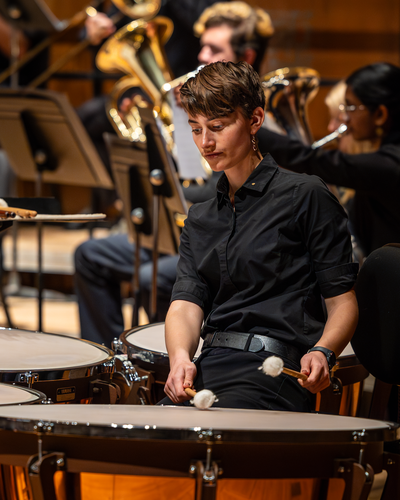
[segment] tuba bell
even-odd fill
[[[263,87],[266,99],[266,107],[267,111],[271,112],[277,122],[286,132],[288,136],[299,140],[306,145],[311,145],[313,142],[312,135],[308,123],[307,107],[310,101],[314,98],[317,93],[319,88],[320,76],[316,70],[305,67],[295,67],[293,68],[285,67],[269,73],[260,79]]]
[[[123,13],[127,16],[133,19],[137,19],[140,18],[146,20],[150,19],[156,16],[160,9],[161,5],[161,0],[112,0],[112,3]]]
[[[135,131],[135,126],[129,126],[127,122],[136,120],[135,116],[135,105],[126,114],[118,112],[118,102],[124,92],[133,86],[140,86],[146,93],[154,104],[154,110],[160,118],[163,124],[163,135],[169,148],[173,147],[172,134],[173,130],[172,111],[168,101],[161,91],[162,86],[173,78],[164,50],[164,45],[171,35],[173,30],[173,22],[167,18],[159,16],[149,22],[141,19],[133,21],[118,31],[105,42],[98,52],[96,59],[96,66],[104,72],[109,73],[120,71],[127,75],[115,85],[112,91],[107,110],[110,119],[118,134],[133,141],[138,140]],[[139,122],[136,128],[141,128]]]

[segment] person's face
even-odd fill
[[[206,65],[215,62],[221,61],[238,62],[238,59],[231,46],[232,28],[226,25],[220,25],[222,26],[209,27],[202,35],[200,41],[201,48],[198,57],[199,63],[202,65]]]
[[[373,140],[376,136],[376,126],[375,117],[353,92],[350,86],[348,86],[345,95],[345,105],[352,105],[357,108],[352,111],[342,112],[341,117],[348,128],[348,134],[351,134],[355,140]]]
[[[224,117],[212,118],[208,118],[202,115],[193,116],[189,115],[189,124],[191,125],[194,142],[202,155],[209,164],[212,170],[218,172],[227,170],[241,165],[243,161],[252,154],[251,134],[254,134],[259,127],[254,128],[254,119],[246,118],[239,109]]]

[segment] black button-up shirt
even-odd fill
[[[339,295],[351,289],[355,282],[358,265],[351,263],[352,248],[347,225],[347,216],[337,200],[318,177],[290,172],[280,169],[270,155],[266,156],[235,195],[235,207],[230,203],[228,181],[224,173],[217,186],[217,196],[206,202],[192,205],[181,238],[177,278],[171,300],[186,300],[199,305],[207,318],[205,332],[212,330],[247,332],[269,336],[296,345],[303,353],[322,336],[325,319],[321,296],[327,298]]]

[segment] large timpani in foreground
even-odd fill
[[[193,477],[196,481],[196,500],[215,498],[217,478],[343,478],[346,484],[343,498],[354,500],[367,497],[375,473],[385,468],[388,472],[388,481],[384,499],[394,500],[399,483],[400,456],[384,451],[384,442],[390,443],[399,438],[399,426],[387,422],[347,417],[254,410],[214,409],[201,411],[194,408],[150,406],[84,405],[34,405],[0,408],[0,458],[3,464],[27,467],[34,499],[51,500],[55,497],[53,477],[57,471],[177,477]]]

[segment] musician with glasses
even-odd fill
[[[235,408],[312,411],[314,404],[310,395],[329,386],[329,368],[351,338],[357,322],[358,310],[353,287],[359,265],[351,263],[351,244],[345,211],[319,178],[281,170],[269,154],[262,156],[257,145],[256,134],[264,120],[265,97],[257,73],[246,63],[217,62],[204,67],[194,78],[188,80],[181,90],[182,105],[187,113],[196,146],[214,171],[223,172],[218,183],[216,197],[192,206],[182,232],[177,276],[166,321],[166,343],[170,359],[170,373],[164,389],[168,397],[162,404],[187,402],[189,398],[184,389],[193,385],[197,391],[205,388],[214,392],[218,398],[216,406]],[[258,370],[264,359],[273,354],[283,358],[285,366],[306,374],[309,380],[303,382],[289,376],[268,377]],[[204,341],[202,353],[196,362],[192,362],[201,334]],[[321,296],[325,299],[327,314],[326,323]]]
[[[113,338],[120,335],[124,328],[120,285],[122,281],[131,281],[134,268],[133,255],[133,245],[125,234],[117,234],[101,240],[89,240],[78,247],[75,254],[75,281],[78,300],[82,338],[109,345]],[[209,30],[212,29],[214,45],[220,47],[222,51],[228,51],[234,61],[245,60],[249,62],[261,61],[273,30],[272,24],[268,14],[260,9],[254,9],[244,2],[220,2],[206,11],[196,24],[196,29],[200,36],[200,44],[203,48],[209,44]],[[172,288],[175,280],[178,256],[161,256],[158,261],[157,286],[157,321],[164,321],[169,305]],[[153,270],[151,252],[144,248],[141,255],[140,280],[142,296],[142,304],[149,312],[150,296]],[[216,183],[220,174],[215,172],[210,182],[203,186],[193,186],[183,189],[186,199],[194,203],[215,197]],[[205,63],[217,61],[222,55],[221,51],[215,51],[214,58],[205,60],[206,54],[202,53],[200,62]],[[262,153],[267,151],[260,135],[260,146]],[[224,57],[228,56],[228,52],[224,52]]]
[[[349,134],[357,141],[370,141],[370,147],[376,151],[358,154],[346,154],[340,151],[314,150],[295,140],[267,131],[265,135],[269,143],[269,151],[280,166],[294,171],[317,175],[328,183],[351,188],[355,190],[354,198],[347,205],[352,232],[365,257],[374,250],[388,243],[400,243],[400,68],[390,63],[374,63],[356,70],[346,80],[345,102],[341,104],[342,119],[347,125]]]

